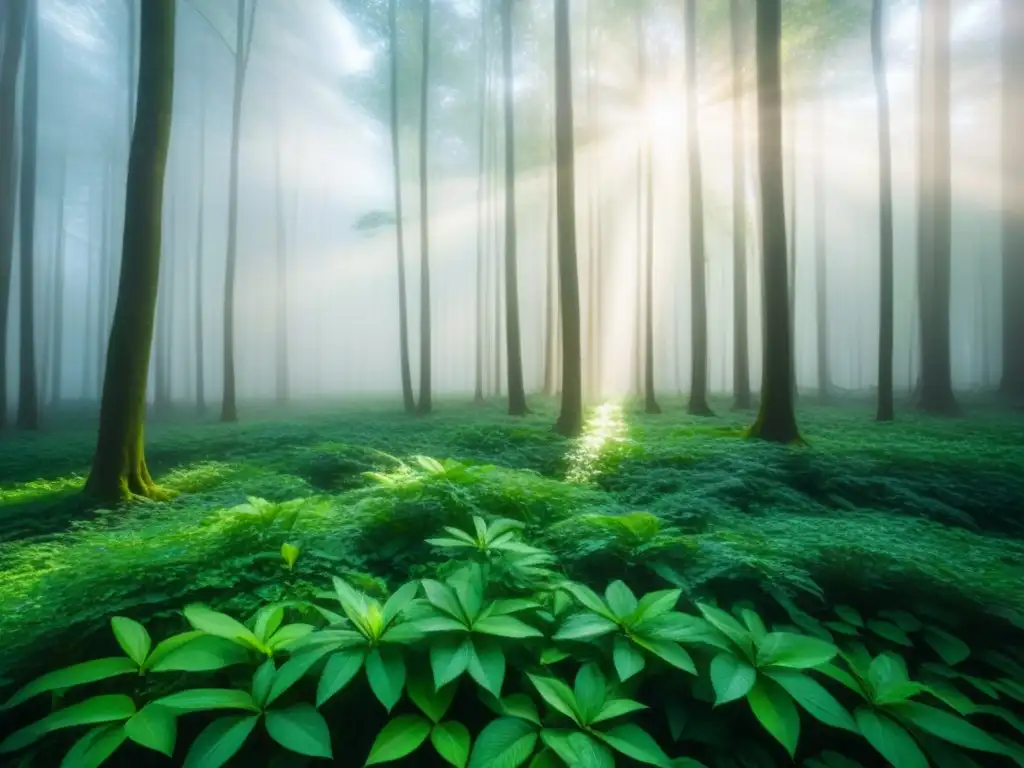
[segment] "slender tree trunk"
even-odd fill
[[[823,93],[820,88],[814,103],[815,140],[814,197],[815,259],[817,377],[818,399],[821,404],[826,404],[829,400],[831,385],[828,344],[827,245],[824,172],[825,159],[823,143],[822,106]]]
[[[508,376],[509,415],[520,416],[528,413],[524,385],[519,314],[517,251],[517,232],[515,183],[516,179],[515,154],[512,36],[512,7],[514,0],[502,0],[502,45],[504,85],[505,157],[505,291],[507,372]]]
[[[401,183],[401,170],[398,81],[398,40],[396,0],[389,0],[388,10],[389,28],[389,99],[394,195],[395,201],[397,279],[399,318],[400,367],[402,388],[403,406],[406,413],[415,413],[416,405],[412,382],[408,332],[408,302],[407,298],[404,243],[404,217]]]
[[[793,98],[789,105],[788,129],[786,134],[789,177],[790,199],[789,238],[788,237],[789,255],[788,307],[791,341],[791,357],[793,394],[794,400],[798,398],[798,381],[796,343],[796,292],[798,220],[798,185],[796,144],[797,124],[796,116],[798,105],[797,99]]]
[[[563,349],[561,410],[556,425],[556,431],[568,437],[578,436],[582,430],[582,374],[579,294],[576,243],[572,73],[571,40],[569,22],[569,0],[555,0],[556,151],[557,161],[558,243],[559,284]]]
[[[645,386],[643,378],[644,370],[643,358],[644,344],[643,300],[644,274],[644,211],[643,206],[644,190],[644,151],[642,142],[637,148],[636,161],[636,260],[634,343],[633,347],[634,357],[632,369],[632,391],[638,395],[642,392]],[[636,10],[637,60],[637,89],[642,94],[646,85],[645,38],[643,5],[638,4]],[[641,105],[646,108],[646,95],[643,95]]]
[[[194,262],[195,278],[193,302],[195,336],[194,340],[195,352],[195,381],[197,414],[201,416],[205,413],[205,384],[203,302],[203,276],[206,192],[206,148],[207,114],[206,92],[204,83],[203,95],[202,118],[200,129],[199,154],[199,198],[197,216],[196,252]]]
[[[800,439],[796,423],[793,396],[792,339],[789,319],[785,205],[782,153],[782,109],[780,63],[781,31],[781,0],[759,0],[756,4],[756,48],[758,81],[759,163],[762,250],[764,350],[761,402],[758,417],[750,432],[750,436],[781,443],[791,443]]]
[[[170,265],[173,260],[173,244],[175,223],[174,208],[174,185],[173,180],[170,184],[168,217],[162,226],[162,235],[161,242],[162,250],[157,301],[154,349],[153,376],[154,397],[153,404],[154,413],[165,414],[169,407],[169,394],[167,385],[169,376],[168,366],[169,358],[167,352],[169,338],[171,290]],[[105,228],[104,242],[110,242],[113,238],[107,235]],[[99,335],[102,336],[102,326]]]
[[[696,0],[686,0],[685,15],[687,86],[687,120],[689,183],[689,208],[691,299],[691,346],[692,361],[690,394],[688,412],[697,415],[713,415],[707,401],[708,383],[708,326],[702,168],[697,109]]]
[[[884,0],[873,0],[871,28],[872,62],[876,90],[879,152],[880,248],[880,307],[877,421],[890,421],[894,420],[893,389],[894,310],[893,204],[890,113],[883,31]]]
[[[476,245],[477,255],[475,269],[475,349],[474,402],[480,403],[484,401],[483,368],[484,327],[483,294],[484,290],[483,273],[485,242],[484,227],[483,199],[485,194],[486,180],[485,174],[488,94],[488,45],[487,8],[485,3],[480,3],[480,58],[479,81],[479,103],[480,113],[478,143],[479,151],[478,179],[476,209],[477,241]],[[395,0],[391,0],[393,8]]]
[[[147,372],[154,324],[161,252],[161,218],[164,174],[170,135],[173,103],[175,15],[176,0],[148,0],[142,4],[137,122],[130,155],[120,281],[108,349],[96,450],[85,492],[103,503],[119,502],[135,495],[155,498],[161,495],[150,477],[144,455],[143,425],[145,416]]]
[[[743,44],[741,0],[730,0],[733,106],[733,281],[734,331],[733,379],[734,408],[738,410],[751,408],[749,361],[747,286],[747,255],[746,232],[747,220],[745,184],[743,94]]]
[[[56,254],[54,272],[54,286],[51,311],[53,336],[51,347],[50,376],[48,397],[50,404],[59,404],[63,396],[62,382],[63,378],[63,341],[65,280],[66,266],[65,195],[67,180],[67,158],[65,153],[62,157],[58,209],[57,215]]]
[[[1024,122],[1024,99],[1020,92],[1020,84],[1024,79],[1024,5],[1014,0],[1002,0],[1002,171],[1003,198],[1002,211],[1003,250],[1002,269],[1002,328],[1003,332],[1001,394],[1017,403],[1024,403],[1024,137],[1020,136]]]
[[[20,429],[34,430],[39,428],[39,408],[35,332],[35,286],[34,273],[35,243],[39,84],[39,34],[38,25],[39,13],[37,0],[29,0],[25,49],[25,67],[23,84],[21,185],[20,190],[20,263],[19,394],[17,412],[17,425]]]
[[[557,362],[555,353],[557,332],[555,327],[557,310],[558,272],[557,251],[555,247],[555,218],[557,203],[555,196],[555,189],[557,165],[557,158],[553,158],[548,173],[546,232],[546,252],[545,265],[546,269],[545,296],[544,355],[543,393],[548,396],[553,396],[556,391],[556,369]]]
[[[275,397],[277,404],[282,405],[288,402],[289,396],[288,319],[288,285],[286,220],[284,206],[284,194],[281,169],[282,142],[279,122],[275,156],[276,191],[276,314]]]
[[[429,85],[431,0],[424,0],[422,28],[422,73],[421,96],[420,153],[419,163],[420,177],[421,270],[421,305],[420,340],[421,344],[420,363],[421,368],[418,412],[422,415],[429,414],[432,410],[431,379],[431,326],[429,250],[428,145],[429,118],[428,109]]]

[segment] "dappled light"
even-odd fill
[[[569,469],[566,474],[566,481],[576,483],[585,483],[590,481],[599,470],[599,463],[604,452],[615,443],[624,439],[626,432],[626,424],[623,414],[623,407],[620,403],[608,402],[596,407],[584,425],[583,433],[577,441],[568,458]]]

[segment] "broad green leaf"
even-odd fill
[[[835,614],[845,622],[856,627],[861,628],[865,627],[863,619],[858,611],[851,607],[846,605],[839,605],[835,606]]]
[[[609,620],[614,622],[616,616],[596,593],[588,587],[582,584],[575,582],[568,581],[561,584],[559,587],[567,592],[579,603],[590,611]]]
[[[800,730],[799,715],[791,697],[777,684],[768,678],[760,677],[747,696],[747,700],[753,713],[761,724],[787,751],[792,758],[795,754]]]
[[[421,583],[428,601],[434,606],[460,622],[466,622],[467,618],[458,599],[452,589],[446,585],[431,579],[423,579]]]
[[[335,576],[332,581],[342,610],[355,627],[363,634],[370,635],[370,629],[366,622],[366,614],[368,610],[368,604],[366,596],[354,589],[347,582]]]
[[[862,735],[894,768],[928,768],[928,762],[920,748],[909,733],[901,726],[883,713],[861,706],[854,713],[855,720]]]
[[[269,696],[271,685],[276,674],[276,667],[272,659],[269,659],[258,667],[252,678],[251,691],[252,699],[259,709],[263,709],[267,703],[267,697]]]
[[[266,650],[253,632],[233,618],[225,614],[217,612],[202,604],[192,604],[184,608],[184,615],[193,628],[209,635],[226,639],[246,645],[262,653]]]
[[[837,655],[838,649],[832,644],[816,638],[797,634],[781,632],[771,632],[758,645],[756,658],[758,667],[769,666],[803,669],[812,668],[830,661]]]
[[[105,762],[121,745],[127,738],[124,728],[118,723],[106,725],[100,725],[91,729],[78,740],[66,754],[61,763],[61,768],[97,768]]]
[[[879,616],[895,624],[902,630],[907,633],[914,632],[921,630],[923,626],[919,619],[906,611],[902,610],[883,610],[879,612]]]
[[[485,726],[474,743],[469,762],[469,768],[517,768],[525,763],[533,752],[538,740],[538,732],[533,724],[518,718],[499,718]]]
[[[281,545],[280,553],[288,569],[291,570],[297,560],[300,553],[300,548],[296,545],[289,542],[286,542]]]
[[[595,732],[595,735],[617,751],[637,761],[658,766],[669,766],[669,759],[649,734],[637,725],[628,723],[615,726],[605,732]]]
[[[271,651],[288,650],[295,647],[298,643],[312,633],[316,629],[312,625],[303,623],[293,623],[284,626],[277,630],[270,638],[267,642],[267,646]]]
[[[457,689],[457,684],[451,683],[440,688],[436,689],[431,675],[418,673],[409,677],[407,684],[407,694],[416,706],[434,723],[440,722],[450,707]]]
[[[331,651],[330,647],[314,646],[292,656],[276,671],[266,698],[265,705],[270,705],[301,679],[317,662]]]
[[[389,627],[380,638],[380,642],[391,644],[409,644],[417,642],[422,639],[424,634],[417,626],[415,621],[397,621]]]
[[[435,547],[444,548],[467,548],[476,549],[476,543],[471,541],[468,542],[453,538],[441,537],[433,538],[425,539],[425,543]]]
[[[581,718],[576,706],[574,694],[565,683],[556,678],[535,675],[527,673],[528,677],[547,704],[568,717],[581,726]]]
[[[703,643],[725,650],[732,650],[733,646],[728,639],[708,622],[698,617],[676,611],[672,611],[638,623],[632,629],[633,636],[654,640],[667,640],[683,643]]]
[[[260,715],[249,715],[247,716],[231,716],[219,718],[208,725],[199,735],[193,743],[185,759],[184,768],[219,768],[227,763],[242,747],[259,720]]]
[[[926,691],[927,687],[920,683],[909,681],[897,682],[886,685],[875,693],[873,699],[873,703],[877,706],[884,706],[905,701],[917,695]]]
[[[170,638],[157,645],[147,660],[148,670],[154,672],[193,672],[212,671],[247,662],[249,658],[249,650],[230,640],[197,632],[185,634],[193,636],[182,642],[176,642],[173,646],[165,647],[165,644],[186,636],[180,635]]]
[[[461,632],[465,633],[468,629],[466,625],[460,621],[445,615],[438,615],[417,620],[411,624],[421,633],[428,634],[443,632]],[[406,625],[403,624],[398,627]]]
[[[635,675],[642,671],[645,665],[645,658],[635,646],[625,636],[619,635],[614,638],[613,653],[614,665],[620,681],[624,682]]]
[[[710,665],[710,677],[716,696],[715,707],[745,697],[754,686],[757,678],[757,670],[742,659],[730,653],[724,652],[715,656]]]
[[[552,665],[571,657],[573,655],[568,651],[555,647],[550,647],[543,650],[540,657],[540,664],[545,666]]]
[[[500,699],[500,714],[513,717],[517,717],[540,726],[541,723],[535,703],[528,695],[519,693],[510,695]]]
[[[401,655],[389,648],[373,648],[366,658],[365,662],[367,677],[371,690],[389,713],[400,699],[405,682],[406,671],[404,661]]]
[[[964,641],[941,629],[929,626],[925,629],[924,636],[926,642],[943,660],[946,664],[953,666],[965,660],[970,654],[970,648]]]
[[[832,663],[817,666],[814,671],[824,674],[864,698],[870,698],[870,694],[858,680],[848,672]]]
[[[952,745],[926,733],[918,731],[915,736],[922,750],[936,768],[982,768],[976,761]]]
[[[909,681],[906,664],[902,657],[892,652],[884,652],[875,657],[869,665],[867,679],[876,692],[890,685]]]
[[[486,534],[487,541],[493,543],[497,538],[506,534],[520,531],[525,527],[522,522],[505,518],[500,518],[495,520],[487,527]]]
[[[1001,719],[1024,736],[1024,721],[1006,708],[984,705],[986,706],[978,706],[974,707],[974,714],[984,714],[997,717]]]
[[[764,640],[768,633],[763,621],[759,615],[752,610],[745,608],[739,612],[744,624],[757,645]]]
[[[618,626],[614,621],[594,613],[579,613],[568,617],[553,636],[556,641],[574,640],[581,641],[596,638],[618,630]]]
[[[430,740],[435,749],[442,758],[457,768],[465,768],[469,758],[471,737],[467,728],[459,722],[448,721],[436,724],[430,732]]]
[[[629,624],[651,619],[673,610],[678,603],[682,593],[682,589],[670,589],[648,593],[640,598],[637,608],[630,618]]]
[[[449,580],[464,614],[468,622],[472,624],[478,617],[483,606],[483,598],[484,586],[482,576],[477,569],[467,568],[456,577],[454,576]]]
[[[285,606],[280,604],[266,605],[256,613],[253,629],[254,633],[260,642],[264,642],[275,632],[282,622],[284,617]]]
[[[500,696],[505,674],[506,663],[504,654],[498,644],[482,639],[465,642],[470,643],[472,650],[467,667],[470,676],[483,688],[495,696]]]
[[[468,533],[452,526],[444,526],[444,530],[446,531],[455,538],[471,546],[476,547],[476,540]]]
[[[874,619],[867,622],[867,628],[881,637],[899,645],[911,648],[913,644],[902,629],[893,623]]]
[[[834,621],[826,621],[823,625],[831,631],[848,636],[859,636],[859,630],[854,626],[844,622]]]
[[[189,689],[157,699],[154,703],[167,708],[179,714],[218,709],[241,709],[255,711],[260,710],[249,692],[235,689]]]
[[[942,681],[934,681],[925,686],[924,691],[941,701],[958,713],[966,716],[974,713],[978,708],[971,699],[952,685]]]
[[[147,658],[143,666],[143,670],[148,670],[157,662],[162,660],[169,653],[199,638],[208,637],[202,633],[191,629],[190,631],[177,634],[167,638],[156,645],[152,652],[148,654]]]
[[[765,671],[767,675],[784,689],[796,702],[814,718],[830,726],[857,733],[857,728],[852,716],[829,691],[806,673],[785,669],[773,669]]]
[[[908,701],[891,705],[887,709],[902,721],[910,724],[941,739],[965,748],[988,752],[1003,753],[1004,747],[987,733],[959,716],[921,703]]]
[[[597,741],[587,734],[576,731],[546,729],[541,732],[541,739],[558,757],[563,763],[571,768],[615,768],[614,756],[605,745]]]
[[[546,747],[533,756],[528,765],[528,768],[565,768],[565,763],[549,748]]]
[[[55,711],[38,721],[12,733],[0,743],[0,754],[17,751],[34,743],[50,732],[76,726],[126,720],[136,713],[135,705],[130,697],[122,695],[99,695]]]
[[[466,671],[473,653],[473,643],[468,637],[464,638],[459,637],[451,638],[447,637],[434,642],[430,649],[430,661],[436,687],[443,687],[457,678]]]
[[[629,618],[638,608],[638,601],[634,594],[625,583],[620,580],[616,580],[609,584],[605,592],[605,601],[612,613],[621,620]]]
[[[472,632],[513,639],[533,637],[543,637],[543,633],[522,621],[511,616],[490,616],[476,621],[472,626]]]
[[[303,755],[330,759],[332,755],[330,735],[328,726],[322,715],[309,703],[300,703],[284,709],[271,709],[265,713],[265,724],[268,734],[279,744],[292,752]]]
[[[390,625],[409,605],[416,598],[420,587],[419,583],[414,581],[406,583],[394,592],[385,603],[382,612],[385,625]]]
[[[41,693],[73,687],[139,671],[137,665],[129,658],[121,656],[93,660],[74,665],[48,673],[36,679],[14,693],[10,699],[3,705],[2,709],[9,709]]]
[[[344,650],[333,654],[328,660],[321,674],[317,687],[316,706],[319,707],[346,686],[362,667],[366,657],[366,651],[362,649],[356,650]]]
[[[596,716],[590,718],[589,724],[605,721],[647,708],[647,706],[639,702],[628,699],[612,699],[605,702]]]
[[[753,656],[753,644],[751,634],[734,618],[726,612],[718,608],[702,603],[698,603],[698,607],[706,620],[720,632],[728,638],[749,658]]]
[[[129,618],[118,616],[111,618],[111,627],[117,641],[126,654],[130,658],[141,668],[152,647],[152,642],[148,632],[141,624]]]
[[[589,724],[593,718],[600,712],[606,697],[607,680],[596,663],[591,662],[583,665],[577,674],[574,682],[573,697],[575,704],[575,710],[579,715],[582,724]]]
[[[692,658],[689,653],[676,642],[667,640],[649,640],[634,636],[633,642],[674,667],[695,675],[697,671]]]
[[[161,753],[169,757],[173,756],[176,737],[176,718],[171,711],[157,704],[149,704],[129,719],[124,725],[125,736],[137,744]]]
[[[500,616],[509,615],[539,608],[539,604],[535,601],[523,598],[503,598],[492,601],[489,605],[488,616]]]

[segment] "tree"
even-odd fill
[[[62,400],[63,363],[64,347],[63,341],[65,280],[66,266],[65,193],[67,182],[67,156],[63,154],[61,160],[60,181],[56,229],[56,252],[54,270],[54,282],[51,311],[52,333],[49,384],[50,388],[47,396],[49,404],[58,403]]]
[[[388,9],[390,86],[389,90],[390,122],[396,226],[396,246],[399,320],[400,362],[403,404],[406,413],[415,413],[416,407],[412,384],[408,334],[408,316],[404,246],[404,228],[401,179],[399,108],[397,0],[389,0]]]
[[[926,0],[922,6],[921,85],[921,112],[919,122],[919,160],[918,253],[922,356],[919,406],[926,412],[944,415],[956,414],[958,407],[952,390],[950,328],[951,259],[950,34],[950,0]]]
[[[509,414],[515,416],[524,415],[528,412],[524,386],[520,332],[518,286],[516,205],[515,188],[515,135],[512,50],[512,7],[514,0],[501,0],[502,44],[504,87],[505,153],[505,251],[504,255],[505,273],[506,345]]]
[[[139,78],[136,118],[129,161],[120,280],[111,330],[104,378],[97,443],[90,475],[84,492],[102,503],[114,503],[138,496],[156,499],[162,495],[151,479],[144,455],[144,426],[147,376],[154,326],[161,257],[163,187],[173,108],[176,0],[147,0],[141,7]]]
[[[199,189],[197,217],[196,251],[194,260],[195,278],[193,299],[194,303],[195,333],[194,341],[195,347],[195,368],[196,408],[199,415],[205,414],[205,378],[203,320],[203,273],[206,195],[206,144],[207,122],[207,95],[204,81],[202,95],[202,118],[200,124],[199,157],[199,166],[197,172],[199,179]]]
[[[563,345],[561,410],[556,425],[556,431],[567,437],[578,436],[582,430],[582,373],[580,308],[576,240],[572,73],[571,39],[569,24],[569,0],[555,0],[556,156],[557,170],[558,244],[559,287]]]
[[[230,159],[229,185],[228,234],[224,296],[223,349],[223,389],[221,421],[232,422],[237,420],[236,390],[234,356],[234,298],[237,261],[239,156],[242,101],[249,58],[251,50],[256,12],[256,0],[253,0],[252,10],[248,12],[249,0],[238,0],[236,20],[236,35]]]
[[[688,412],[695,415],[712,415],[707,401],[708,379],[708,331],[705,242],[704,233],[703,184],[697,109],[697,59],[696,0],[686,0],[685,13],[687,99],[687,123],[689,182],[690,266],[692,300],[691,305],[691,344],[692,364],[690,393]]]
[[[760,198],[763,295],[764,356],[761,399],[758,417],[749,432],[750,436],[776,442],[789,443],[800,439],[796,423],[793,395],[792,343],[788,305],[787,242],[782,154],[782,105],[780,64],[781,22],[781,0],[759,0],[756,4],[756,39]]]
[[[1019,134],[1024,121],[1024,101],[1020,94],[1019,86],[1024,77],[1024,6],[1014,0],[1002,0],[1002,153],[1003,193],[1002,216],[1003,244],[1003,305],[1002,316],[1003,338],[1003,370],[1000,385],[1001,394],[1018,402],[1024,402],[1024,293],[1024,138]]]
[[[432,412],[431,380],[431,327],[429,249],[428,146],[429,132],[429,112],[428,108],[430,64],[430,25],[432,0],[423,0],[422,51],[420,149],[419,165],[420,177],[421,280],[420,309],[421,316],[420,329],[420,391],[417,412],[423,416]]]
[[[480,112],[479,117],[478,149],[479,154],[476,219],[477,229],[476,233],[475,298],[475,354],[474,401],[480,403],[484,398],[483,380],[484,328],[483,298],[484,286],[483,281],[484,247],[485,241],[483,203],[486,182],[485,165],[486,158],[487,110],[489,88],[487,7],[486,0],[480,0],[480,38],[479,79],[478,88]],[[391,0],[392,10],[395,1]]]
[[[894,417],[893,394],[894,304],[893,219],[892,167],[889,107],[883,31],[884,0],[873,0],[871,29],[872,62],[876,90],[879,150],[880,248],[880,309],[877,411],[876,417],[878,421],[892,421]]]
[[[289,374],[288,357],[288,287],[286,218],[284,208],[284,193],[281,172],[281,158],[282,148],[280,132],[280,111],[276,123],[277,132],[275,154],[276,192],[275,200],[276,208],[276,342],[275,369],[275,396],[278,404],[286,404],[289,394],[288,379]]]
[[[3,19],[3,46],[0,50],[0,429],[7,424],[7,364],[6,345],[14,240],[14,217],[16,209],[17,179],[18,175],[16,129],[15,131],[17,82],[28,14],[28,0],[7,0],[0,8]]]
[[[827,236],[825,214],[826,186],[824,182],[825,159],[823,143],[822,108],[823,93],[820,87],[814,101],[814,204],[816,319],[817,384],[819,402],[825,405],[828,401],[831,387],[828,344],[827,264]]]
[[[733,388],[735,409],[747,409],[751,407],[749,362],[747,287],[747,253],[746,234],[747,220],[745,186],[743,96],[743,46],[741,0],[730,0],[731,53],[732,57],[733,139],[732,155],[733,231],[733,288],[734,334]]]
[[[37,0],[29,0],[26,33],[22,117],[22,150],[20,204],[20,255],[19,392],[16,422],[20,429],[33,430],[39,427],[39,404],[37,384],[35,331],[35,283],[34,279],[36,198],[39,88],[39,12]]]

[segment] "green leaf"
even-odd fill
[[[844,605],[836,605],[835,612],[840,619],[849,624],[862,629],[865,625],[860,613],[850,606]]]
[[[124,732],[127,738],[142,746],[172,757],[176,740],[176,718],[171,711],[157,704],[149,704],[129,719],[124,725]]]
[[[927,687],[919,683],[910,681],[904,681],[886,685],[876,692],[872,700],[876,706],[886,706],[891,704],[903,702],[917,695],[926,691]]]
[[[959,716],[921,703],[908,701],[891,705],[887,709],[901,720],[941,739],[965,748],[988,752],[1003,753],[1004,747],[987,733]]]
[[[812,668],[831,661],[839,651],[835,645],[813,637],[783,632],[771,632],[758,645],[756,658],[758,667],[769,666],[803,669]]]
[[[705,643],[728,651],[733,649],[732,644],[708,622],[698,617],[676,611],[672,611],[639,623],[632,628],[633,635],[652,640],[666,640],[683,643]]]
[[[903,630],[893,623],[879,620],[869,620],[867,623],[867,628],[881,637],[902,646],[908,647],[912,647],[912,643]]]
[[[733,617],[721,609],[702,603],[698,603],[698,607],[705,619],[709,623],[730,640],[747,656],[752,656],[753,650],[753,644],[751,634]]]
[[[970,654],[970,648],[965,642],[941,629],[929,626],[925,629],[924,636],[925,641],[943,660],[946,664],[953,666],[965,660]]]
[[[529,674],[527,676],[548,705],[570,718],[579,725],[582,725],[580,713],[578,711],[573,693],[564,682],[556,678]]]
[[[517,717],[540,726],[541,722],[534,702],[528,695],[519,693],[521,694],[513,694],[500,699],[500,713],[507,716],[513,717]]]
[[[624,682],[643,670],[645,663],[644,657],[625,636],[619,635],[614,638],[613,655],[614,665],[620,681]]]
[[[676,642],[665,640],[647,640],[633,635],[633,642],[674,667],[695,675],[697,671],[692,658],[689,653]]]
[[[111,618],[111,627],[117,641],[126,654],[130,658],[141,668],[145,662],[147,656],[152,646],[152,642],[148,632],[141,624],[129,618],[118,616]]]
[[[217,612],[202,604],[192,604],[184,608],[184,615],[192,627],[197,630],[213,636],[219,637],[246,645],[262,653],[266,652],[265,648],[253,632],[236,620],[225,614]]]
[[[362,667],[366,657],[366,651],[362,649],[356,650],[345,650],[335,653],[329,658],[319,679],[316,698],[316,706],[319,707],[346,686]]]
[[[373,648],[365,660],[367,677],[372,691],[377,698],[389,713],[400,699],[405,682],[406,671],[404,661],[400,654],[388,648]]]
[[[269,659],[258,667],[252,678],[251,689],[252,700],[255,702],[258,708],[262,709],[266,706],[272,682],[276,674],[276,668],[272,659]]]
[[[605,592],[605,600],[612,613],[620,620],[630,617],[638,608],[638,600],[626,584],[619,579],[609,584]]]
[[[420,587],[419,582],[413,581],[405,584],[395,591],[388,599],[384,605],[382,613],[385,625],[390,625],[410,604],[416,598]]]
[[[765,671],[767,675],[778,684],[805,710],[818,721],[834,727],[857,733],[856,723],[850,714],[827,689],[805,673],[786,669],[773,669]]]
[[[97,726],[91,729],[78,740],[66,754],[61,763],[61,768],[97,768],[109,758],[121,745],[127,738],[123,726],[115,724]]]
[[[446,585],[431,579],[425,579],[421,581],[427,599],[429,603],[460,622],[467,623],[467,618],[453,590]]]
[[[73,687],[139,671],[137,666],[130,658],[119,656],[88,661],[50,672],[36,679],[14,693],[3,706],[4,710],[9,709],[41,693]]]
[[[936,681],[928,684],[924,690],[929,694],[941,701],[955,711],[962,715],[971,715],[979,709],[970,698],[952,685],[942,681]]]
[[[872,709],[861,707],[854,712],[855,720],[862,735],[878,752],[896,768],[928,768],[928,762],[918,745],[904,728],[884,714]]]
[[[271,709],[265,713],[265,724],[268,734],[279,744],[290,751],[303,755],[330,759],[332,755],[330,735],[328,726],[322,715],[309,703],[300,703],[284,709]]]
[[[476,548],[475,542],[468,542],[453,538],[441,537],[425,539],[425,543],[438,548]]]
[[[268,637],[273,634],[283,621],[285,609],[284,605],[278,604],[273,604],[262,607],[256,614],[254,622],[253,632],[261,642],[265,642]]]
[[[270,689],[266,697],[265,706],[271,704],[300,680],[317,662],[332,650],[329,646],[318,647],[314,646],[291,657],[276,672],[271,683]]]
[[[259,708],[254,702],[250,692],[234,689],[191,689],[176,693],[157,699],[154,703],[167,708],[179,714],[218,709],[242,709],[258,712]]]
[[[466,625],[459,621],[448,616],[437,615],[411,622],[419,632],[426,634],[445,632],[460,632],[465,633],[468,629]]]
[[[438,754],[449,763],[457,768],[465,768],[469,758],[471,737],[467,728],[459,722],[449,721],[436,724],[430,732],[430,740]]]
[[[551,749],[545,747],[544,749],[533,756],[529,763],[528,768],[564,768],[565,764]]]
[[[268,648],[274,652],[281,650],[288,650],[297,644],[312,633],[316,629],[312,625],[303,623],[292,623],[282,627],[271,636],[267,643]]]
[[[762,642],[768,633],[763,621],[759,615],[750,609],[744,608],[739,612],[747,629],[750,633],[756,644]]]
[[[533,610],[540,607],[536,601],[523,598],[500,598],[493,601],[489,604],[488,616],[498,616],[509,615],[529,610]]]
[[[369,636],[370,632],[366,619],[366,615],[369,606],[365,595],[352,588],[348,583],[335,576],[332,581],[342,610],[355,627],[363,634]]]
[[[616,618],[615,615],[598,595],[588,587],[579,583],[568,581],[558,586],[562,589],[567,592],[579,603],[590,611],[599,615],[613,622]]]
[[[103,695],[90,698],[62,709],[57,710],[38,721],[11,734],[0,743],[0,754],[16,751],[32,744],[50,732],[76,726],[126,720],[136,713],[135,705],[130,697],[122,695]]]
[[[605,732],[595,732],[594,735],[601,739],[615,750],[637,761],[658,766],[669,766],[669,759],[649,734],[638,726],[628,723],[613,727]]]
[[[481,618],[472,625],[472,632],[513,639],[533,637],[543,637],[543,633],[522,621],[511,616],[492,616]]]
[[[682,589],[670,589],[648,593],[641,597],[637,607],[630,619],[630,624],[651,619],[673,610],[681,598]]]
[[[757,678],[757,670],[745,661],[730,653],[724,652],[715,656],[710,665],[710,677],[716,696],[715,707],[745,697],[754,686]]]
[[[296,545],[288,542],[284,542],[281,547],[280,553],[288,569],[291,570],[297,560],[300,553],[300,548]]]
[[[483,606],[483,595],[484,587],[482,574],[476,568],[468,567],[450,578],[449,583],[454,590],[465,617],[471,624],[476,621]]]
[[[791,698],[778,684],[767,678],[761,677],[747,695],[747,700],[754,715],[769,734],[773,736],[787,751],[792,758],[795,754],[800,730],[799,714]]]
[[[471,643],[472,652],[467,667],[470,676],[482,687],[495,696],[500,696],[505,674],[505,655],[497,644],[483,640],[476,640]]]
[[[555,641],[574,640],[589,640],[618,630],[618,625],[614,621],[594,613],[579,613],[568,617],[553,636]]]
[[[857,628],[844,622],[834,621],[827,621],[823,623],[825,627],[834,632],[849,636],[859,636],[859,632]]]
[[[159,643],[147,659],[147,668],[153,672],[193,672],[212,671],[246,662],[249,658],[249,652],[243,647],[230,640],[195,632],[176,636]],[[183,641],[178,640],[189,635],[192,636]]]
[[[525,763],[533,752],[538,740],[537,730],[532,724],[522,719],[506,717],[497,719],[491,722],[480,732],[473,747],[469,762],[469,768],[517,768]]]
[[[430,661],[436,687],[443,687],[457,678],[466,671],[473,653],[473,644],[469,638],[444,638],[434,642],[430,649]]]
[[[457,689],[457,684],[448,684],[436,690],[432,676],[424,674],[415,674],[409,677],[407,685],[407,692],[409,697],[418,708],[434,723],[440,722],[450,707]]]
[[[612,699],[605,702],[596,716],[590,718],[589,724],[605,721],[647,708],[647,706],[639,702],[628,699]]]
[[[879,612],[879,616],[892,622],[905,632],[909,633],[921,630],[923,626],[919,619],[906,611],[902,610],[883,610]]]
[[[555,647],[550,647],[543,650],[540,657],[540,664],[545,666],[552,665],[571,657],[571,653],[563,649]]]
[[[259,715],[231,716],[219,718],[208,725],[199,735],[193,743],[185,759],[184,768],[219,768],[227,763],[242,747],[259,720]]]
[[[870,698],[870,694],[852,674],[834,664],[828,663],[815,668],[815,671],[823,674],[841,684],[860,696],[866,698]]]
[[[595,740],[588,735],[577,731],[570,731],[546,729],[541,732],[542,740],[558,757],[563,763],[571,768],[615,768],[614,756],[605,745]]]
[[[606,697],[607,680],[596,663],[591,662],[583,665],[577,674],[574,682],[573,699],[575,703],[575,710],[579,715],[582,724],[589,724],[593,718],[600,712]]]

